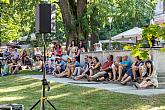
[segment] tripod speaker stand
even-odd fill
[[[42,37],[43,35],[44,48],[44,52],[43,67],[43,72],[42,87],[42,92],[41,97],[30,109],[30,110],[34,110],[32,109],[36,107],[34,106],[36,106],[41,102],[40,110],[45,110],[45,102],[49,102],[47,103],[55,110],[57,109],[53,106],[53,105],[47,98],[45,92],[46,86],[48,86],[48,92],[50,88],[50,87],[49,83],[46,78],[46,72],[45,68],[46,54],[45,56],[46,48],[46,33],[51,33],[51,4],[43,3],[44,4],[39,4],[36,8],[36,18],[35,25],[36,33],[41,33]]]
[[[43,70],[43,79],[41,80],[42,82],[42,93],[41,97],[30,109],[30,110],[34,110],[32,109],[36,107],[34,106],[36,106],[41,102],[40,110],[45,110],[45,102],[47,101],[50,106],[55,110],[56,110],[56,109],[51,102],[47,99],[46,95],[46,91],[45,90],[47,85],[48,87],[48,92],[50,88],[50,84],[49,86],[50,83],[47,81],[46,76],[45,64],[46,58],[45,51],[46,53],[46,42],[45,44],[46,33],[44,33],[44,38],[43,36],[44,44],[44,54],[43,67],[44,65]]]

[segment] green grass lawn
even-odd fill
[[[18,74],[25,75],[42,75],[43,73],[38,71],[30,70],[20,70]]]
[[[115,93],[107,91],[91,88],[76,86],[72,85],[68,85],[57,83],[55,83],[51,82],[51,89],[48,93],[47,91],[48,98],[58,110],[148,110],[151,108],[157,107],[162,108],[161,110],[165,109],[165,93],[164,95],[160,95],[149,97],[142,97],[134,95]],[[41,84],[40,80],[36,80],[28,78],[19,78],[21,77],[10,75],[12,76],[0,77],[0,104],[4,104],[19,103],[23,104],[25,106],[25,110],[29,110],[30,107],[40,98],[41,88]],[[53,110],[46,103],[46,110]],[[39,110],[39,106],[36,106],[38,107],[34,110]]]

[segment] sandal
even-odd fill
[[[120,84],[125,85],[127,84],[123,82],[119,82],[121,83]]]

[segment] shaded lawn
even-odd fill
[[[21,70],[16,74],[25,75],[42,75],[43,73],[38,71],[30,70]]]
[[[51,89],[48,93],[47,91],[48,98],[58,110],[147,110],[154,107],[161,107],[165,109],[165,93],[164,95],[160,95],[149,97],[145,97],[133,95],[123,94],[106,91],[92,88],[83,87],[71,85],[67,85],[58,83],[55,83],[51,82]],[[25,110],[29,110],[30,107],[40,98],[41,88],[41,84],[40,80],[36,80],[28,78],[22,78],[15,76],[8,76],[4,77],[0,77],[0,104],[4,104],[19,103],[23,104],[25,106]],[[46,110],[54,110],[49,107],[48,108],[48,104],[46,104]],[[39,110],[39,106],[34,109],[35,110]]]

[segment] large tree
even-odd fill
[[[34,32],[35,26],[34,27],[35,15],[35,6],[41,1],[39,0],[10,0],[10,4],[1,4],[1,11],[0,9],[1,15],[1,22],[0,26],[1,30],[1,38],[2,42],[7,42],[9,41],[18,39],[18,38],[28,34],[32,32]]]
[[[150,0],[146,2],[146,0],[87,0],[59,0],[58,4],[59,4],[61,11],[64,25],[67,38],[70,40],[76,40],[76,41],[82,38],[87,39],[89,34],[91,37],[92,44],[99,41],[99,37],[102,33],[102,36],[107,36],[106,39],[109,36],[112,36],[131,28],[135,27],[136,26],[141,27],[149,24],[150,19],[153,17],[153,11],[155,6],[156,0]],[[104,34],[107,33],[109,34]]]
[[[82,31],[81,25],[79,21],[79,20],[83,15],[83,13],[86,9],[87,4],[87,0],[76,0],[78,1],[72,0],[59,0],[58,4],[61,10],[63,22],[65,27],[65,33],[68,41],[75,40],[77,44],[77,41],[80,40],[79,37],[80,35],[84,34]]]

